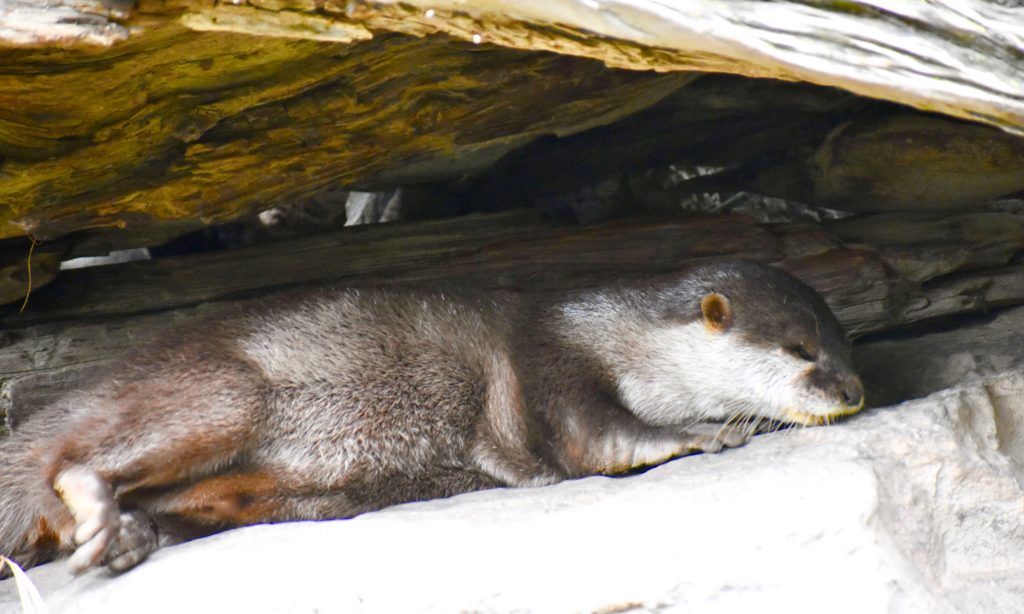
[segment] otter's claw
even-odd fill
[[[74,465],[60,472],[54,481],[54,488],[73,516],[76,526],[73,536],[77,549],[67,562],[72,573],[79,574],[97,565],[104,557],[113,538],[117,535],[120,522],[118,508],[109,485],[96,471],[82,465]]]
[[[692,451],[699,451],[707,453],[716,453],[725,448],[734,448],[745,444],[751,437],[750,429],[734,425],[726,425],[707,423],[700,423],[687,428],[686,433],[690,438],[687,443]]]

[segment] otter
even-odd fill
[[[102,565],[117,573],[135,566],[158,547],[242,525],[293,520],[346,518],[395,504],[496,487],[540,486],[579,476],[621,474],[696,452],[710,452],[744,443],[760,423],[817,425],[863,407],[862,385],[850,365],[850,341],[822,298],[804,283],[775,268],[733,259],[695,263],[675,273],[614,282],[598,288],[536,294],[433,289],[337,288],[306,291],[247,307],[236,307],[138,351],[90,389],[72,394],[29,420],[0,446],[0,552],[27,567],[65,554],[74,573]]]

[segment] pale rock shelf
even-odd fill
[[[294,612],[616,612],[963,613],[1024,612],[1024,494],[1021,469],[1024,464],[1024,374],[1015,370],[900,405],[871,410],[833,427],[792,430],[759,436],[745,448],[681,459],[630,478],[594,477],[537,489],[485,491],[437,501],[402,506],[350,520],[251,527],[161,550],[140,567],[117,578],[96,570],[72,581],[60,562],[30,572],[54,614],[219,611],[261,613]],[[0,611],[17,611],[13,585],[0,582]]]

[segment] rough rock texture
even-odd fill
[[[867,396],[876,407],[901,400],[923,397],[933,392],[964,383],[980,382],[986,375],[1012,369],[1024,369],[1024,308],[1015,308],[988,315],[968,319],[956,318],[944,331],[911,331],[861,343],[855,350],[855,363],[866,384]]]
[[[538,489],[486,491],[438,501],[408,505],[346,521],[252,527],[163,550],[137,569],[115,579],[99,570],[71,582],[60,562],[31,572],[54,612],[102,613],[203,611],[286,612],[555,612],[786,611],[790,612],[1003,613],[1024,611],[1024,489],[1024,374],[1018,371],[893,407],[868,411],[838,426],[786,431],[760,436],[746,447],[716,455],[687,457],[631,478],[590,478]],[[0,611],[13,609],[14,586],[0,582]]]

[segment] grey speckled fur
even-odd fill
[[[794,408],[804,417],[848,413],[860,400],[860,384],[849,366],[849,343],[822,299],[800,282],[774,268],[719,259],[671,274],[616,282],[599,289],[532,295],[415,289],[325,289],[280,297],[256,307],[230,310],[137,353],[90,390],[74,394],[30,420],[0,447],[0,551],[28,565],[77,549],[71,563],[77,570],[104,563],[117,570],[133,566],[160,542],[164,544],[243,524],[315,518],[342,518],[405,501],[439,497],[488,487],[537,485],[594,473],[614,474],[692,452],[742,443],[752,419],[792,420]],[[701,299],[714,294],[728,317],[718,324],[709,320]],[[701,421],[743,423],[742,429],[700,429]]]

